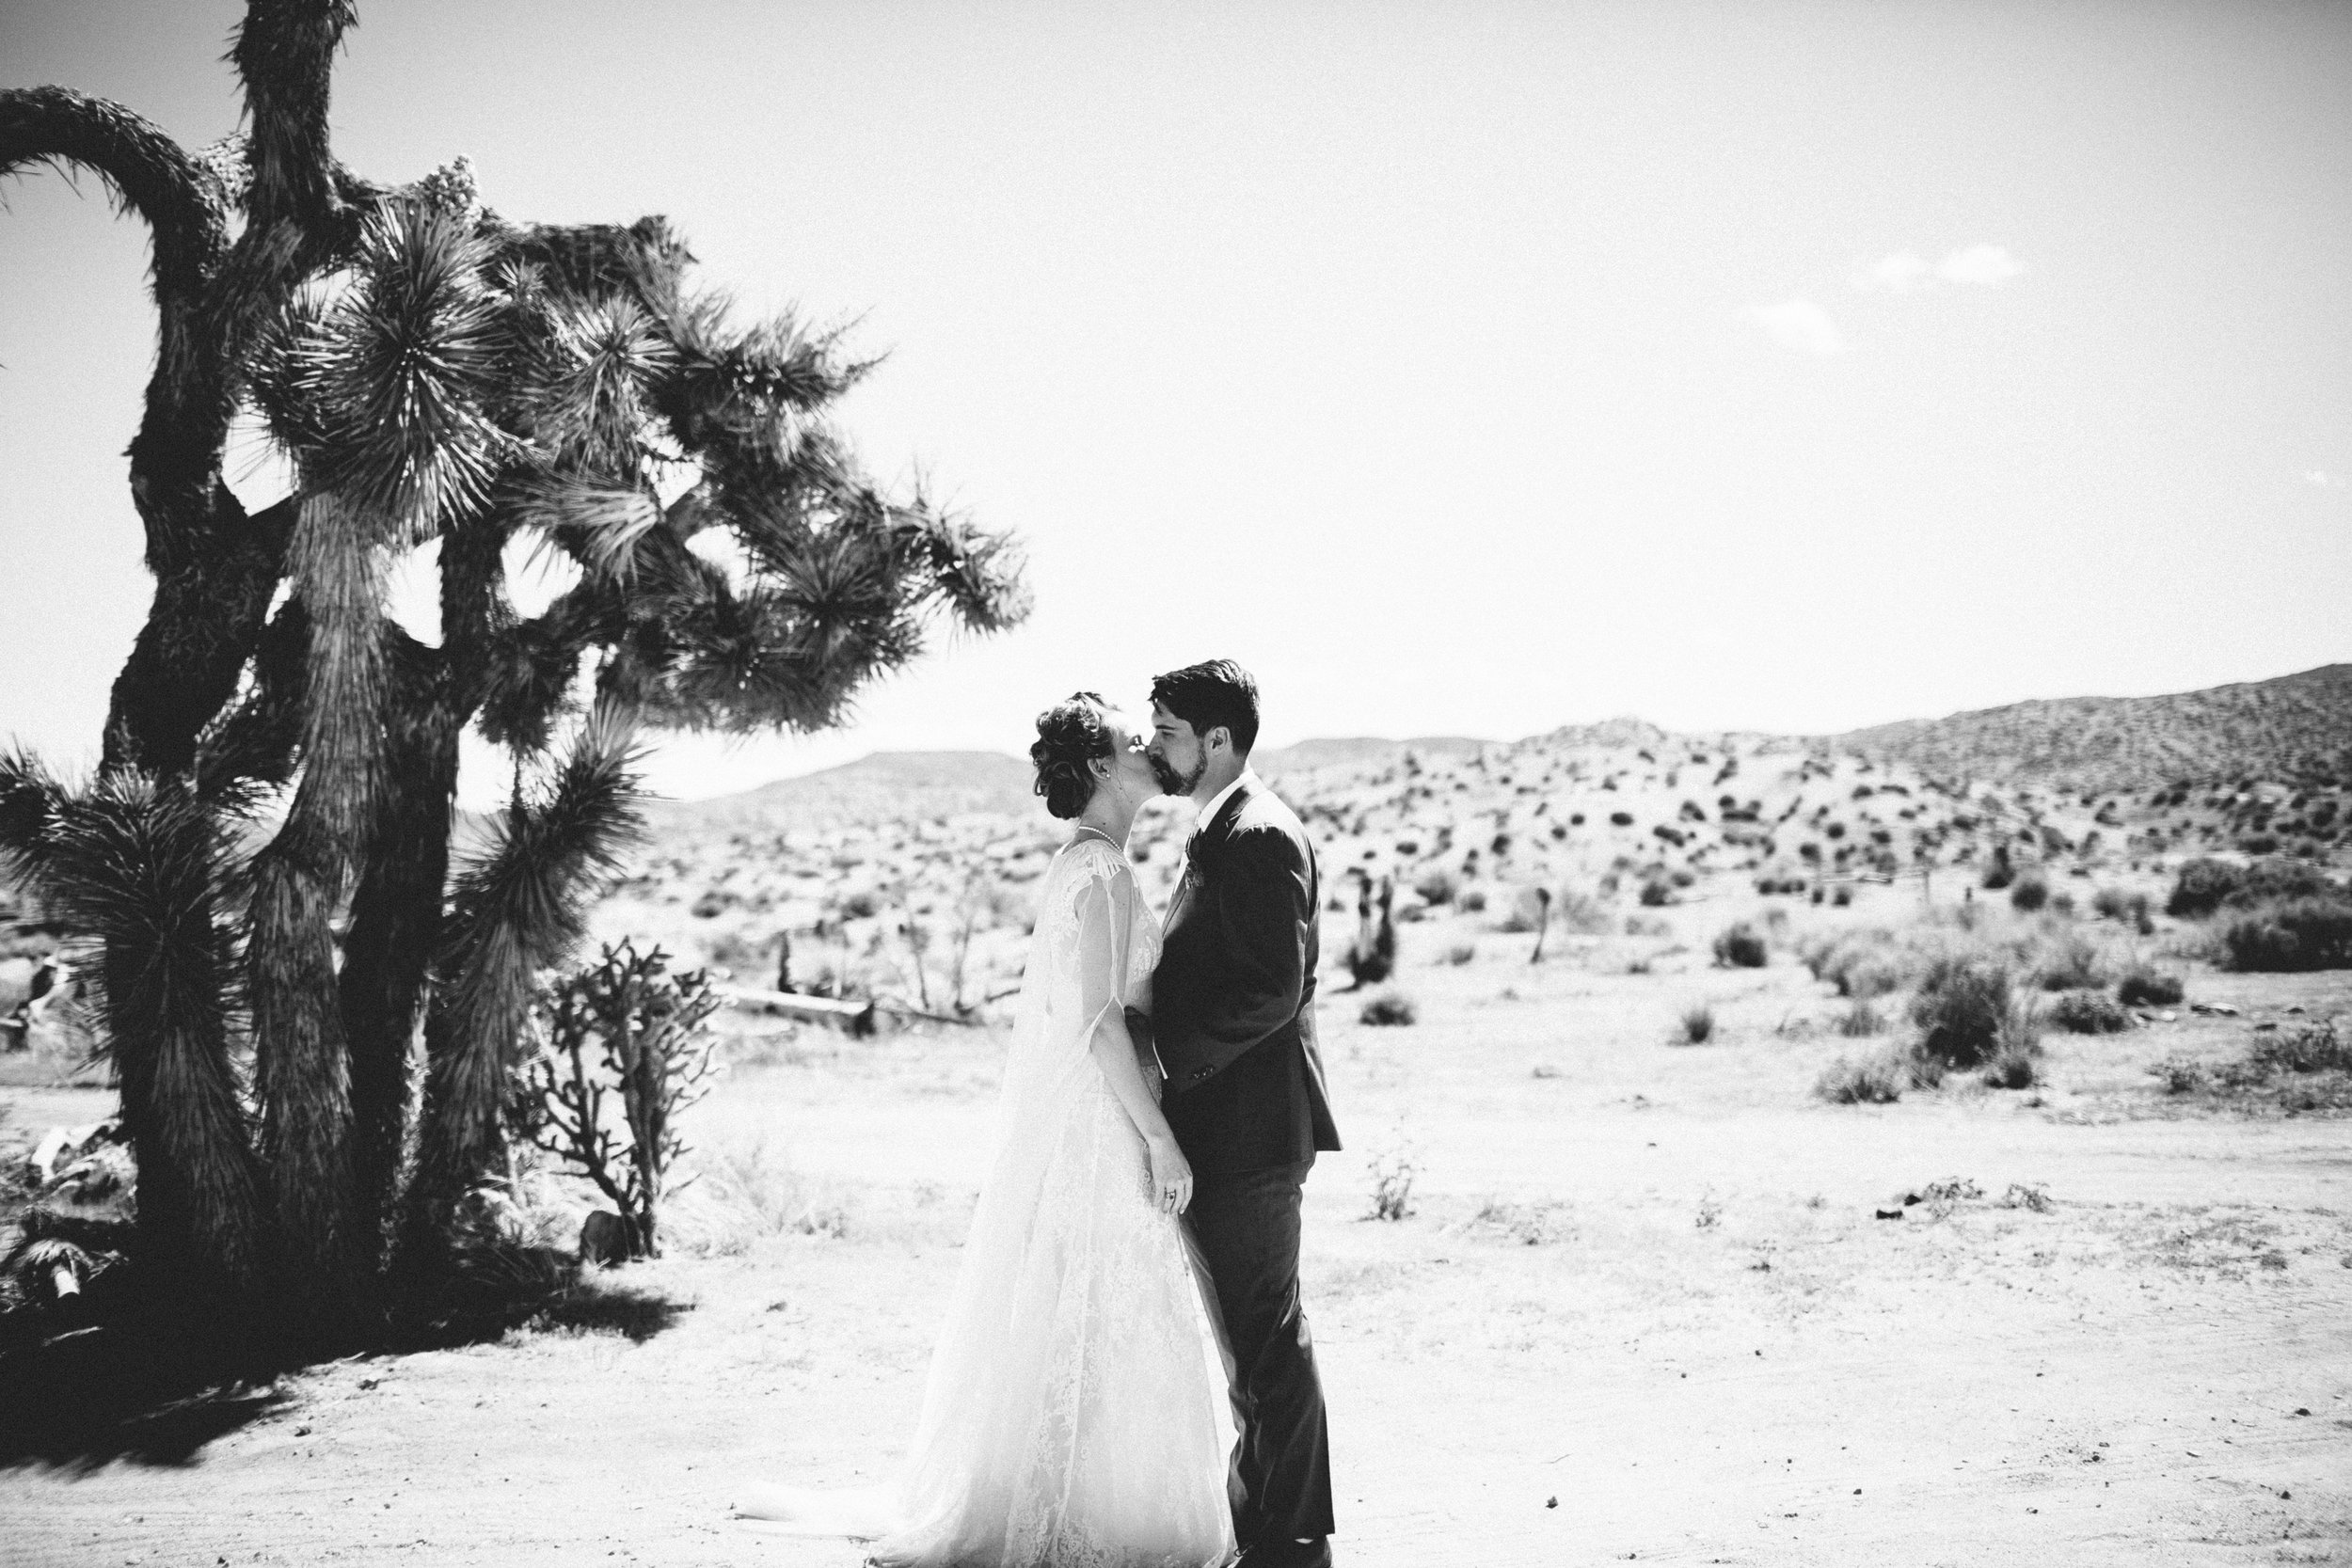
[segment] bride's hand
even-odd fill
[[[1182,1214],[1188,1206],[1193,1196],[1194,1179],[1190,1164],[1171,1136],[1147,1145],[1150,1162],[1152,1192],[1160,1209],[1171,1214]]]

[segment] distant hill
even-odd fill
[[[1377,765],[1394,761],[1408,752],[1424,758],[1438,756],[1465,757],[1477,755],[1490,742],[1463,736],[1424,736],[1400,740],[1382,737],[1352,737],[1311,739],[1252,754],[1251,766],[1263,778],[1275,779],[1327,768]]]
[[[655,802],[646,815],[657,828],[689,821],[703,826],[749,825],[765,821],[827,827],[981,814],[1018,816],[1043,810],[1033,791],[1033,772],[1027,761],[993,751],[877,752],[850,763],[802,776],[781,780],[741,793],[702,800]]]
[[[1826,738],[1840,750],[1909,765],[1928,777],[2029,782],[2063,790],[2112,792],[2179,784],[2202,784],[2252,779],[2303,785],[2352,781],[2352,664],[2335,664],[2265,681],[2234,684],[2193,692],[2137,698],[2082,698],[2026,702],[1935,720],[1905,721]]]

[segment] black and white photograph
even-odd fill
[[[0,1567],[1548,1568],[1625,1562],[1790,1568],[2352,1568],[2352,3],[2327,0],[0,0]]]

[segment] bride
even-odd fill
[[[1137,807],[1160,791],[1143,747],[1151,732],[1083,691],[1041,715],[1031,755],[1048,811],[1076,827],[1046,872],[1003,1080],[1000,1145],[984,1186],[932,1362],[899,1503],[899,1521],[871,1546],[873,1561],[898,1568],[1207,1568],[1234,1555],[1227,1478],[1234,1430],[1204,1276],[1180,1216],[1191,1199],[1193,1176],[1159,1108],[1156,1063],[1130,1034],[1124,1010],[1147,1012],[1161,931],[1138,889],[1124,847]]]

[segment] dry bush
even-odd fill
[[[2167,1006],[2179,1004],[2185,997],[2185,989],[2180,977],[2157,973],[2141,964],[2130,970],[2119,981],[2117,987],[2118,1000],[2126,1006],[2146,1005]]]
[[[2035,1022],[2029,1006],[2014,994],[2010,974],[2005,964],[1977,957],[1950,955],[1933,960],[1923,976],[1911,1008],[1912,1021],[1921,1031],[1917,1048],[1922,1055],[1951,1068],[1976,1068],[2010,1048],[2020,1049],[2035,1035]]]
[[[2294,896],[2266,901],[2228,918],[2217,935],[2229,968],[2244,972],[2296,972],[2352,967],[2352,901],[2339,896]]]
[[[2177,871],[2175,884],[2167,903],[2166,913],[2178,917],[2201,918],[2224,907],[2245,909],[2274,899],[2341,895],[2344,890],[2316,866],[2296,859],[2258,859],[2242,865],[2202,856],[2185,863]]]
[[[1894,933],[1882,927],[1868,927],[1830,935],[1809,937],[1799,943],[1799,956],[1816,978],[1833,982],[1839,995],[1864,999],[1900,990],[1915,962],[1915,955]]]
[[[2273,1034],[2257,1040],[2248,1053],[2248,1061],[2271,1070],[2303,1073],[2328,1072],[2352,1072],[2352,1040],[2338,1029],[2333,1019]]]
[[[2098,990],[2106,984],[2103,959],[2099,947],[2082,935],[2070,932],[2061,936],[2051,950],[2045,951],[2034,973],[2037,984],[2044,990],[2062,991]]]
[[[2036,912],[2050,901],[2050,891],[2047,881],[2038,874],[2029,874],[2019,878],[2010,889],[2010,899],[2012,907],[2022,912]]]
[[[2094,895],[2092,905],[2094,912],[2103,918],[2114,919],[2127,925],[2137,927],[2146,921],[2150,908],[2150,900],[2145,893],[2126,893],[2122,889],[2111,886],[2100,889]]]
[[[2053,1026],[2072,1033],[2095,1034],[2123,1032],[2132,1026],[2132,1016],[2117,1002],[2097,990],[2078,990],[2066,991],[2050,1007],[2047,1016]]]
[[[1876,1036],[1884,1030],[1885,1020],[1867,998],[1858,998],[1836,1020],[1836,1032],[1845,1037],[1864,1037]]]
[[[1453,872],[1441,866],[1436,866],[1423,871],[1413,882],[1414,889],[1427,904],[1440,906],[1452,903],[1460,890],[1460,883]]]
[[[1898,1101],[1912,1080],[1909,1066],[1899,1052],[1887,1051],[1856,1060],[1840,1056],[1826,1068],[1815,1084],[1814,1094],[1833,1103],[1889,1103]]]
[[[1377,993],[1366,1001],[1359,1013],[1359,1022],[1375,1026],[1408,1026],[1417,1022],[1417,1006],[1407,995],[1391,990]]]
[[[1373,1206],[1366,1218],[1391,1222],[1400,1221],[1409,1215],[1411,1189],[1418,1173],[1417,1154],[1407,1147],[1375,1154],[1368,1162],[1368,1169],[1373,1180]]]
[[[1489,1198],[1483,1201],[1461,1228],[1472,1234],[1484,1234],[1518,1244],[1534,1246],[1571,1241],[1576,1234],[1570,1208],[1562,1202],[1515,1203]]]
[[[1707,1043],[1713,1036],[1716,1022],[1709,1004],[1701,1003],[1686,1009],[1677,1020],[1678,1036],[1680,1042],[1693,1045]]]
[[[1468,964],[1476,958],[1478,949],[1474,942],[1457,942],[1448,947],[1443,956],[1443,962],[1456,967]]]
[[[1770,958],[1766,939],[1750,923],[1742,921],[1725,929],[1715,938],[1712,948],[1715,962],[1722,967],[1765,967]]]

